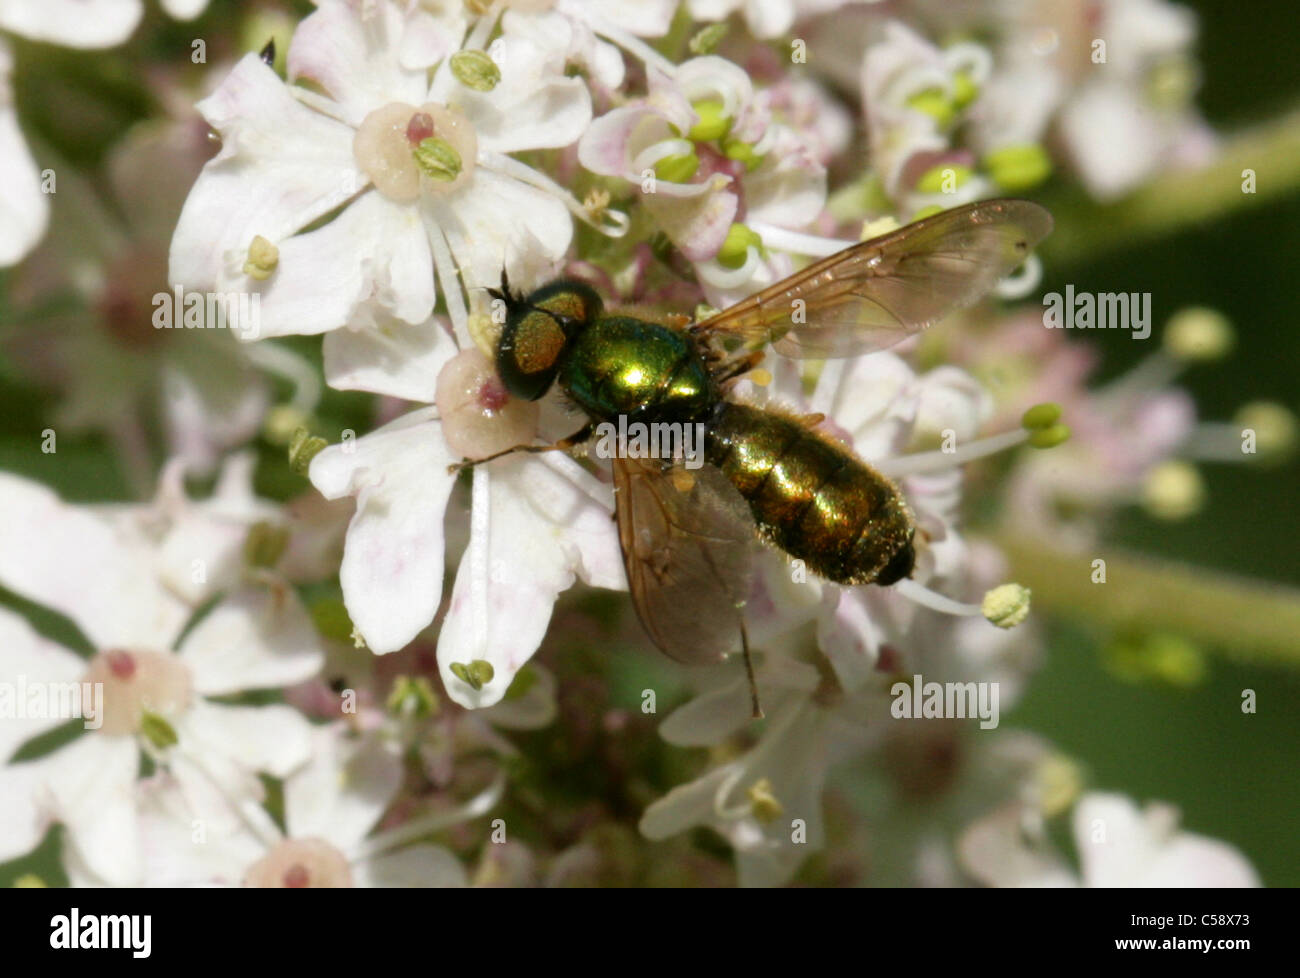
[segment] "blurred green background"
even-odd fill
[[[1052,630],[1046,666],[1029,684],[1027,697],[1003,722],[1036,730],[1086,765],[1090,786],[1178,804],[1188,829],[1223,838],[1242,848],[1270,886],[1300,886],[1300,661],[1288,669],[1234,663],[1231,649],[1211,650],[1207,680],[1191,689],[1125,683],[1102,667],[1099,652],[1106,632],[1081,624]],[[1226,420],[1245,401],[1267,398],[1300,410],[1300,337],[1295,304],[1300,273],[1300,192],[1151,242],[1136,242],[1074,267],[1051,267],[1044,287],[1152,291],[1156,336],[1165,317],[1185,304],[1209,305],[1226,313],[1237,327],[1237,346],[1229,359],[1193,368],[1181,378],[1205,420]],[[1163,522],[1128,509],[1113,538],[1129,548],[1260,578],[1300,586],[1299,460],[1283,466],[1266,470],[1242,465],[1201,466],[1210,497],[1204,510],[1186,522]],[[1292,3],[1276,0],[1239,4],[1197,0],[1203,80],[1199,102],[1214,127],[1233,132],[1300,107],[1300,23]],[[1099,337],[1103,378],[1120,373],[1150,352],[1124,334]],[[1241,713],[1242,689],[1257,691],[1258,713]]]

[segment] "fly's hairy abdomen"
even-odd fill
[[[706,458],[720,469],[748,502],[763,536],[819,575],[840,584],[890,584],[911,573],[913,561],[911,516],[896,486],[841,445],[785,415],[734,402],[722,403],[706,433]]]

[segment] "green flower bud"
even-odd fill
[[[741,223],[732,223],[723,244],[716,257],[719,264],[732,269],[740,268],[747,260],[749,246],[762,247],[762,239],[758,234]]]
[[[762,163],[763,156],[756,153],[752,145],[735,138],[725,138],[721,146],[724,156],[742,163],[750,172]]]
[[[1043,449],[1055,447],[1063,443],[1069,439],[1071,433],[1068,426],[1061,424],[1054,424],[1048,427],[1034,430],[1029,434],[1028,443],[1033,447]]]
[[[942,89],[930,88],[915,93],[906,99],[905,103],[908,107],[921,112],[933,118],[940,128],[946,128],[954,121],[956,110],[950,98]]]
[[[731,119],[725,115],[725,107],[721,102],[714,100],[702,100],[691,104],[699,118],[687,134],[689,138],[696,141],[705,142],[720,139],[727,134],[731,125]]]
[[[693,153],[686,154],[674,154],[662,158],[653,165],[656,178],[674,183],[686,183],[694,176],[700,164],[699,158]]]
[[[1045,402],[1033,406],[1024,412],[1021,422],[1023,428],[1030,430],[1037,430],[1050,428],[1060,420],[1062,413],[1061,405],[1050,402]]]
[[[987,154],[983,162],[991,177],[1002,189],[1009,191],[1023,191],[1042,183],[1051,174],[1052,166],[1046,150],[1038,144],[1022,144],[1002,147]]]
[[[922,193],[941,193],[959,187],[970,179],[972,175],[971,167],[957,164],[945,164],[933,168],[925,172],[918,180],[915,188]]]

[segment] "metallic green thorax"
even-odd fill
[[[896,487],[842,446],[787,415],[726,400],[707,359],[690,333],[630,316],[604,316],[599,296],[585,283],[555,281],[524,297],[511,294],[505,281],[493,295],[506,301],[508,316],[497,350],[497,371],[513,396],[536,400],[557,380],[564,392],[595,422],[613,421],[622,414],[630,421],[704,424],[706,459],[724,473],[748,503],[762,535],[821,576],[842,584],[891,584],[911,573],[914,560],[912,519]]]
[[[720,397],[705,362],[688,334],[659,324],[624,316],[598,318],[576,337],[560,369],[558,381],[567,394],[595,420],[608,420],[624,414],[631,420],[689,423],[705,421]]]
[[[912,572],[912,518],[895,486],[841,445],[783,414],[726,401],[706,433],[706,459],[724,473],[746,499],[764,536],[817,574],[841,584],[891,584]]]

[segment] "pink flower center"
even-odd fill
[[[407,141],[413,146],[417,146],[421,141],[434,135],[435,131],[434,120],[428,112],[417,112],[411,118],[407,125],[406,132]]]
[[[498,377],[494,375],[484,381],[480,387],[478,397],[480,406],[486,411],[497,412],[503,409],[510,400],[509,394]]]
[[[303,888],[307,887],[310,880],[310,875],[308,869],[300,863],[296,863],[284,872],[283,883],[285,888]]]
[[[130,680],[135,674],[137,670],[137,665],[133,656],[125,650],[111,650],[105,654],[106,664],[111,674],[116,678],[122,680]]]

